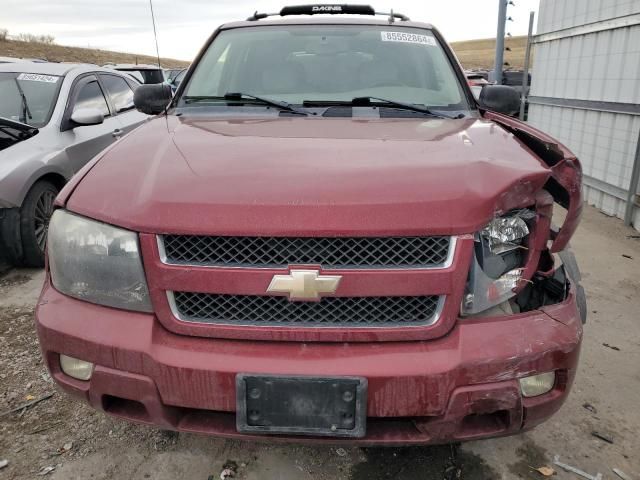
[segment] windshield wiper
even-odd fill
[[[464,114],[460,113],[456,115],[450,115],[440,112],[433,111],[425,107],[413,104],[371,96],[354,97],[351,101],[328,100],[324,101],[320,100],[305,100],[303,103],[304,106],[364,106],[378,107],[382,106],[392,108],[414,111],[440,118],[451,119],[457,119],[464,118]],[[374,104],[371,100],[378,100]]]
[[[256,101],[262,104],[272,106],[284,111],[307,116],[307,112],[299,110],[289,103],[287,102],[249,94],[237,92],[230,92],[222,96],[184,96],[185,103],[192,103],[201,101],[216,100],[235,102],[241,102],[244,100],[251,100]]]
[[[21,99],[22,112],[20,118],[19,116],[21,122],[26,123],[28,119],[30,120],[33,118],[29,108],[26,96],[17,78],[14,78],[15,83],[19,92]]]
[[[356,97],[352,99],[352,104],[356,105],[359,104],[371,105],[372,104],[371,100],[375,100],[391,107],[419,112],[438,117],[448,119],[457,119],[464,118],[464,114],[450,115],[440,112],[433,111],[425,107],[414,104],[372,96],[364,96],[362,97]]]

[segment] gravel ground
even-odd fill
[[[531,467],[551,466],[554,456],[593,475],[600,471],[607,480],[617,478],[611,468],[618,468],[635,480],[640,480],[640,416],[638,409],[640,394],[640,298],[640,239],[637,231],[625,228],[620,222],[587,207],[583,223],[572,245],[582,268],[589,305],[589,318],[586,326],[580,368],[570,398],[558,414],[533,431],[519,436],[447,446],[416,448],[343,449],[230,441],[193,435],[168,433],[107,417],[70,398],[56,389],[43,366],[33,324],[33,308],[44,276],[41,270],[13,270],[0,279],[0,466],[5,459],[9,465],[0,468],[0,480],[40,478],[39,472],[52,479],[209,479],[219,479],[224,465],[236,467],[238,479],[469,479],[540,479],[545,478]],[[54,395],[30,407],[4,415],[7,411],[50,394]],[[580,478],[555,467],[557,480]],[[612,443],[596,438],[594,432],[608,438]]]

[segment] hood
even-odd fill
[[[38,129],[29,125],[9,119],[4,117],[0,117],[0,150],[3,150],[22,141],[32,137],[38,133]]]
[[[533,204],[535,194],[549,178],[549,169],[523,145],[497,123],[480,119],[375,119],[287,117],[280,118],[232,119],[169,116],[153,119],[110,149],[76,186],[66,206],[77,213],[140,232],[235,235],[409,235],[470,233],[479,229],[496,213]]]

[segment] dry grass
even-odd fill
[[[156,63],[155,57],[94,49],[71,47],[33,42],[28,42],[0,39],[0,56],[5,56],[31,58],[40,58],[58,62],[74,62],[89,63],[101,65],[108,62],[121,63]],[[490,69],[494,67],[495,39],[482,39],[450,43],[463,66],[467,69],[474,69],[479,68]],[[525,36],[507,38],[506,44],[512,50],[505,52],[505,61],[509,63],[510,68],[523,68],[526,40]],[[172,59],[161,58],[161,64],[166,67],[174,67],[187,66],[189,62]]]
[[[35,42],[29,42],[14,40],[0,40],[0,56],[5,56],[23,58],[37,58],[57,62],[72,62],[102,65],[109,62],[118,63],[148,63],[153,64],[157,63],[156,57],[103,50],[64,46]],[[161,58],[161,64],[165,67],[181,67],[188,66],[189,62],[173,59]]]
[[[495,49],[495,39],[480,39],[460,42],[452,42],[451,45],[460,61],[465,69],[491,69],[494,67]],[[523,69],[526,44],[526,36],[516,36],[514,37],[508,37],[505,41],[505,45],[511,48],[511,51],[505,51],[504,61],[509,63],[508,68]]]

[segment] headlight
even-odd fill
[[[51,218],[48,237],[48,252],[52,283],[60,292],[79,299],[98,304],[112,307],[145,312],[152,311],[147,285],[139,251],[137,234],[133,232],[81,217],[62,210],[56,210]]]
[[[480,236],[485,240],[489,249],[495,254],[499,254],[517,249],[522,245],[522,241],[529,233],[527,222],[535,217],[535,213],[527,209],[522,209],[511,213],[506,216],[495,218],[480,232]]]
[[[536,215],[533,211],[524,208],[493,220],[475,236],[475,253],[472,264],[466,291],[461,308],[462,313],[469,315],[479,313],[503,302],[514,296],[513,290],[518,284],[522,276],[523,266],[527,248],[524,243],[530,232],[528,222],[532,222]]]

